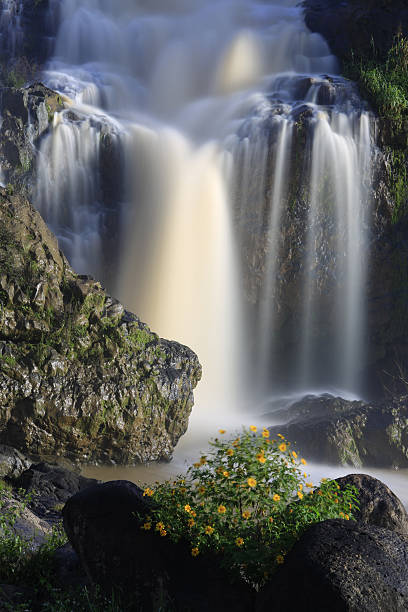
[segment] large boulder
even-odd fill
[[[373,525],[391,530],[408,536],[408,514],[402,503],[394,493],[383,483],[379,480],[371,476],[364,474],[350,474],[343,477],[337,478],[336,481],[342,489],[349,485],[355,486],[358,491],[358,498],[359,508],[354,513],[355,520],[360,523]]]
[[[280,420],[283,425],[275,425],[269,429],[273,437],[280,433],[296,445],[299,451],[311,460],[323,463],[349,465],[356,467],[366,466],[385,467],[408,467],[408,402],[406,397],[394,398],[390,401],[366,403],[362,401],[350,401],[325,395],[319,397],[309,396],[298,402],[288,409],[271,415],[275,422]]]
[[[14,486],[24,490],[31,496],[30,509],[34,511],[37,516],[42,517],[48,520],[59,520],[62,508],[68,499],[78,492],[90,486],[97,484],[97,480],[84,477],[77,473],[58,465],[54,465],[43,462],[39,464],[33,465],[22,473],[17,479],[12,482]]]
[[[248,586],[242,583],[232,583],[229,574],[219,566],[216,558],[192,557],[190,547],[183,543],[174,544],[166,537],[160,537],[157,532],[141,530],[143,519],[149,512],[152,503],[135,484],[125,481],[114,481],[86,489],[69,499],[63,511],[64,526],[71,544],[77,553],[91,583],[100,585],[109,593],[116,589],[131,600],[134,609],[142,609],[147,612],[159,609],[160,605],[174,609],[196,612],[229,610],[248,611],[252,609],[252,593]]]
[[[201,367],[195,354],[185,346],[161,339],[134,315],[126,311],[121,304],[106,294],[99,283],[90,278],[76,275],[59,249],[57,241],[38,214],[25,198],[0,188],[0,441],[34,457],[65,457],[74,461],[100,461],[129,463],[170,458],[173,448],[186,429],[193,402],[193,390],[201,375]]]
[[[262,612],[277,610],[295,610],[300,609],[306,612],[381,612],[385,611],[402,612],[408,610],[408,537],[383,528],[339,520],[330,520],[315,525],[308,529],[286,558],[285,563],[259,594],[256,610]]]

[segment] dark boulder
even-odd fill
[[[42,462],[32,466],[21,474],[13,483],[15,486],[23,489],[28,493],[32,493],[32,500],[29,507],[39,516],[49,520],[53,518],[59,519],[62,507],[68,499],[78,492],[86,488],[97,484],[97,480],[84,477],[63,467]]]
[[[292,610],[311,612],[402,612],[408,610],[408,537],[377,527],[339,520],[330,520],[315,525],[308,529],[287,557],[283,566],[259,594],[256,608],[257,612]]]
[[[287,421],[283,424],[269,428],[273,437],[280,433],[296,445],[304,456],[314,461],[332,464],[351,465],[357,467],[365,466],[384,467],[408,467],[408,403],[406,397],[394,398],[388,401],[367,403],[360,401],[350,401],[326,395],[306,397],[285,411],[272,413],[270,417],[277,421]]]
[[[374,49],[377,54],[384,57],[391,46],[395,35],[399,32],[408,33],[408,7],[405,0],[352,0],[348,2],[341,0],[305,0],[303,4],[305,11],[305,20],[307,25],[312,32],[317,32],[324,36],[334,54],[342,58],[349,58],[353,52],[370,57]]]
[[[350,474],[335,480],[343,488],[348,485],[354,485],[358,490],[359,511],[354,511],[354,517],[357,522],[385,528],[408,536],[408,515],[402,503],[394,493],[383,483],[379,480],[371,476],[364,474]]]
[[[161,537],[153,531],[141,530],[141,522],[153,505],[150,499],[143,496],[143,490],[128,481],[114,481],[86,489],[70,499],[63,510],[64,526],[70,541],[79,557],[88,577],[92,583],[100,585],[109,593],[115,588],[131,601],[132,609],[157,611],[162,604],[176,610],[189,610],[193,612],[226,610],[247,611],[252,609],[252,593],[245,584],[231,583],[229,574],[218,566],[216,558],[192,557],[190,547],[183,543],[174,544],[166,537]]]

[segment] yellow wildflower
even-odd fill
[[[141,528],[145,530],[150,530],[152,525],[151,524],[150,522],[145,522],[142,526]]]
[[[299,499],[303,499],[303,494],[300,490],[299,492],[298,490],[297,495],[299,498]]]
[[[219,433],[223,435],[224,434],[226,433],[226,430],[222,429],[221,430],[220,428]]]
[[[278,555],[276,558],[276,562],[279,564],[283,564],[284,562],[284,557],[282,555]]]
[[[251,431],[255,433],[257,431],[257,427],[254,425],[252,425],[249,427],[250,431]]]
[[[192,517],[196,517],[197,516],[195,510],[194,512],[192,509],[190,513]]]
[[[264,464],[266,461],[266,459],[263,453],[262,452],[257,455],[257,460],[262,464]]]
[[[228,471],[224,471],[223,473],[224,477],[228,478],[230,474],[229,473]]]
[[[194,527],[195,522],[194,518],[190,518],[188,521],[188,526],[192,527],[193,525]]]
[[[153,496],[154,492],[151,488],[147,487],[144,491],[143,496],[149,496],[149,497]]]
[[[273,517],[269,517],[269,522],[272,523],[273,523],[274,520]]]
[[[160,536],[165,537],[167,535],[167,531],[165,529],[161,529],[163,530],[160,530]]]
[[[209,526],[206,526],[205,530],[205,534],[210,535],[214,532],[214,528],[212,526],[208,525]]]
[[[345,519],[347,520],[351,519],[350,518],[348,514],[345,514]]]
[[[284,442],[280,444],[279,447],[278,447],[281,452],[285,452],[287,447],[285,443]]]
[[[314,486],[312,482],[306,482],[306,487],[310,488],[314,488],[312,487]]]
[[[300,483],[299,486],[299,490],[302,491],[303,489],[303,484]]]
[[[198,468],[202,465],[201,464],[200,462],[196,462],[192,465],[194,465],[194,467]]]
[[[200,494],[204,494],[206,490],[204,486],[200,486],[198,490]]]
[[[301,464],[306,465],[307,465],[307,463],[305,459],[303,458],[300,460]]]
[[[198,547],[196,547],[191,550],[191,553],[193,557],[194,557],[198,556],[199,552],[199,551]]]
[[[218,508],[218,513],[223,514],[226,512],[226,508],[225,506],[221,504]]]
[[[281,434],[277,434],[277,436],[283,440],[285,439],[283,435]]]
[[[164,523],[160,522],[156,524],[156,531],[161,531],[165,529]]]
[[[303,473],[304,478],[308,478],[306,477],[308,476],[306,472]]]
[[[269,430],[268,430],[265,428],[264,427],[262,434],[263,437],[265,438],[269,438],[270,434]]]
[[[248,486],[252,488],[256,486],[257,482],[253,477],[251,477],[247,479]]]
[[[296,459],[298,456],[296,452],[294,451],[292,451],[292,456]]]
[[[243,538],[239,537],[235,540],[237,546],[240,547],[244,544],[244,542]]]
[[[227,456],[231,456],[234,455],[234,450],[230,448],[230,449],[227,450],[226,453]]]
[[[242,517],[245,519],[249,519],[251,515],[252,514],[248,511],[245,511],[242,513]]]
[[[237,439],[233,441],[232,445],[236,447],[237,446],[238,446],[240,441],[238,437]]]
[[[185,512],[190,513],[191,511],[191,506],[188,504],[187,503],[184,507]]]
[[[273,501],[277,502],[281,500],[279,499],[281,499],[279,494],[274,494],[273,497]]]

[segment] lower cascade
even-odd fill
[[[59,239],[63,250],[78,273],[91,273],[158,333],[191,346],[200,357],[204,371],[198,403],[207,410],[233,412],[273,394],[337,388],[351,395],[360,393],[366,346],[366,288],[370,223],[370,191],[373,151],[373,122],[351,83],[337,75],[337,63],[321,36],[308,32],[296,0],[266,3],[253,0],[138,1],[62,0],[54,55],[45,72],[45,84],[61,94],[65,109],[54,114],[52,130],[42,142],[37,171],[36,204]]]

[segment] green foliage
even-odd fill
[[[373,45],[371,57],[360,57],[353,54],[349,61],[344,63],[344,71],[347,76],[358,82],[364,93],[373,105],[380,117],[390,122],[393,133],[397,135],[403,130],[408,116],[408,39],[400,34],[395,37],[394,42],[385,60],[379,59]]]
[[[358,506],[355,487],[348,487],[341,491],[336,481],[323,480],[317,488],[309,481],[305,469],[306,461],[290,448],[290,444],[281,436],[276,440],[270,440],[268,430],[264,429],[261,435],[257,435],[255,426],[233,440],[216,438],[211,444],[213,450],[208,456],[204,456],[188,470],[186,476],[158,485],[156,489],[146,488],[144,494],[153,498],[157,505],[142,525],[142,529],[156,531],[158,536],[167,537],[174,541],[187,540],[190,544],[192,557],[207,552],[219,554],[220,562],[238,578],[244,577],[250,583],[260,586],[274,569],[284,561],[285,556],[308,526],[330,518],[343,518],[348,520]]]
[[[395,150],[388,148],[386,151],[389,159],[388,172],[388,176],[391,195],[394,203],[394,207],[392,219],[393,223],[397,223],[406,212],[408,199],[408,161],[406,151],[399,150]]]

